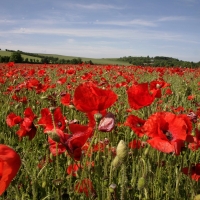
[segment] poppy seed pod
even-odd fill
[[[58,142],[59,144],[60,140],[60,136],[55,132],[57,131],[51,130],[53,131],[49,131],[47,132],[50,138],[56,142]]]
[[[94,113],[94,118],[96,122],[99,122],[102,118],[102,114],[100,113],[96,113],[95,115]]]
[[[106,114],[106,116],[102,118],[99,124],[98,129],[100,131],[104,132],[108,132],[112,131],[115,125],[115,118],[114,114],[113,114],[109,112],[109,113]]]
[[[121,139],[117,146],[116,150],[116,154],[120,160],[125,160],[128,154],[128,149],[126,143],[122,140]]]

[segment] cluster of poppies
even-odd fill
[[[49,147],[52,154],[56,156],[66,151],[74,160],[79,161],[82,157],[82,150],[88,139],[93,137],[94,132],[97,127],[99,131],[108,132],[112,131],[115,125],[115,115],[107,110],[117,101],[118,97],[117,94],[110,89],[102,89],[92,82],[84,82],[75,89],[73,98],[70,102],[70,94],[62,94],[62,98],[61,100],[64,105],[69,105],[72,101],[74,107],[79,111],[85,113],[88,118],[88,125],[77,124],[75,120],[70,122],[62,114],[60,107],[56,107],[53,109],[45,108],[41,109],[41,116],[38,120],[37,125],[34,121],[37,117],[30,108],[26,108],[24,112],[24,117],[19,116],[14,113],[11,113],[7,116],[6,121],[7,125],[11,127],[19,124],[19,129],[16,133],[20,139],[27,136],[31,140],[34,138],[37,132],[37,126],[43,126],[45,134],[48,134]],[[156,112],[147,119],[141,119],[137,116],[133,115],[129,115],[123,125],[129,126],[141,140],[135,143],[132,140],[129,144],[129,148],[139,148],[144,134],[148,138],[146,142],[147,143],[154,148],[165,153],[172,153],[179,155],[186,143],[199,145],[199,136],[191,136],[192,126],[192,120],[189,115],[184,114],[176,115],[170,112]],[[161,97],[161,89],[166,87],[169,94],[170,92],[170,85],[161,79],[146,83],[135,83],[127,89],[128,102],[131,109],[138,110],[153,103],[155,99]],[[13,178],[14,178],[18,171],[21,163],[19,155],[12,149],[5,145],[0,145],[0,195],[4,192]],[[88,190],[84,189],[85,183],[93,191],[92,183],[88,178],[79,183],[76,187],[88,195]],[[29,81],[29,88],[36,87],[38,92],[44,89],[37,81]],[[68,126],[70,133],[66,131],[66,124]],[[64,79],[60,79],[58,83],[63,83]],[[182,170],[186,173],[186,169]],[[14,98],[17,99],[16,95]]]

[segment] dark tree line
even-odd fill
[[[133,65],[147,66],[164,67],[188,67],[193,68],[200,67],[200,61],[196,63],[187,61],[183,61],[175,58],[160,56],[152,57],[146,56],[148,57],[135,57],[129,56],[127,57],[123,57],[119,58],[119,60],[128,62]]]

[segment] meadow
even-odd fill
[[[200,156],[199,152],[200,140],[200,69],[183,68],[177,67],[169,68],[165,67],[110,65],[111,64],[97,65],[81,64],[77,65],[39,64],[10,63],[0,63],[0,101],[1,105],[0,122],[0,200],[62,200],[66,199],[75,200],[162,200],[189,200],[200,199]]]

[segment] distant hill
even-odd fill
[[[25,52],[18,50],[18,52],[20,52],[24,60],[24,62],[30,62],[37,63],[37,60],[39,64],[40,62],[45,63],[52,63],[71,64],[69,63],[74,61],[75,63],[70,63],[72,64],[77,64],[76,61],[79,62],[85,62],[95,64],[101,64],[124,65],[130,65],[128,62],[120,60],[117,58],[102,58],[98,59],[94,58],[89,58],[81,57],[69,56],[53,54],[34,53]],[[5,57],[3,56],[8,56],[10,57],[13,52],[16,52],[13,50],[9,50],[7,49],[6,51],[0,50],[0,56]]]

